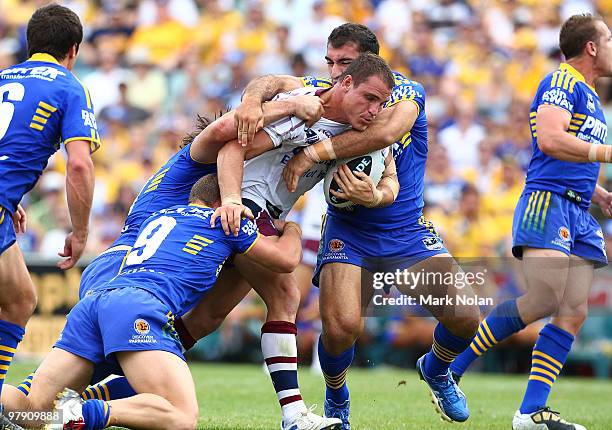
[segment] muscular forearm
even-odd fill
[[[589,151],[592,145],[564,131],[555,131],[550,132],[538,131],[538,146],[542,152],[549,156],[563,161],[576,162],[589,162]]]
[[[301,80],[299,78],[287,75],[266,75],[252,80],[247,86],[244,91],[242,99],[243,103],[249,102],[262,103],[273,98],[278,93],[292,90],[302,86]]]
[[[295,115],[295,105],[292,101],[286,100],[281,100],[277,101],[273,101],[265,102],[262,106],[264,117],[263,121],[265,126],[282,118]]]
[[[241,194],[241,187],[243,178],[244,164],[246,149],[239,144],[237,139],[228,143],[219,151],[217,161],[218,181],[223,205],[232,202],[239,202]]]
[[[382,198],[378,204],[374,207],[385,207],[390,205],[395,202],[397,194],[394,190],[392,185],[391,185],[386,181],[381,180],[377,187],[377,188],[382,194]]]
[[[67,200],[72,226],[73,233],[82,237],[87,236],[88,232],[89,219],[92,203],[94,187],[94,168],[93,163],[90,158],[76,160],[68,160],[67,166],[66,185]]]

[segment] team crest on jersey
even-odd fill
[[[587,104],[586,106],[588,110],[592,113],[594,113],[596,109],[594,101],[592,94],[588,93],[587,96]]]
[[[343,241],[339,239],[331,239],[328,244],[328,247],[331,252],[339,252],[343,250],[345,246],[345,245]]]
[[[567,242],[571,240],[571,238],[569,230],[567,227],[560,227],[558,231],[558,234],[562,241]]]
[[[150,326],[148,322],[146,320],[142,319],[138,319],[134,321],[134,330],[140,335],[145,335],[149,333],[150,331]]]

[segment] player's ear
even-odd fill
[[[343,79],[341,83],[342,88],[347,92],[349,91],[351,87],[353,82],[353,79],[351,75],[346,75]]]

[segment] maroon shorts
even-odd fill
[[[265,236],[280,236],[280,232],[276,228],[273,223],[273,221],[269,214],[266,211],[262,210],[255,215],[255,222],[257,226],[260,233]]]

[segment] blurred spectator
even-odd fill
[[[155,113],[159,110],[167,95],[167,79],[163,72],[154,66],[151,62],[148,49],[134,48],[127,55],[128,64],[132,67],[133,73],[126,79],[127,91],[126,96],[129,104],[143,109],[151,114]]]
[[[118,103],[121,97],[119,85],[125,81],[128,73],[125,69],[119,67],[118,62],[118,53],[110,50],[99,50],[97,54],[99,62],[94,72],[84,77],[83,81],[90,92],[93,104],[97,112],[103,111],[107,106]]]

